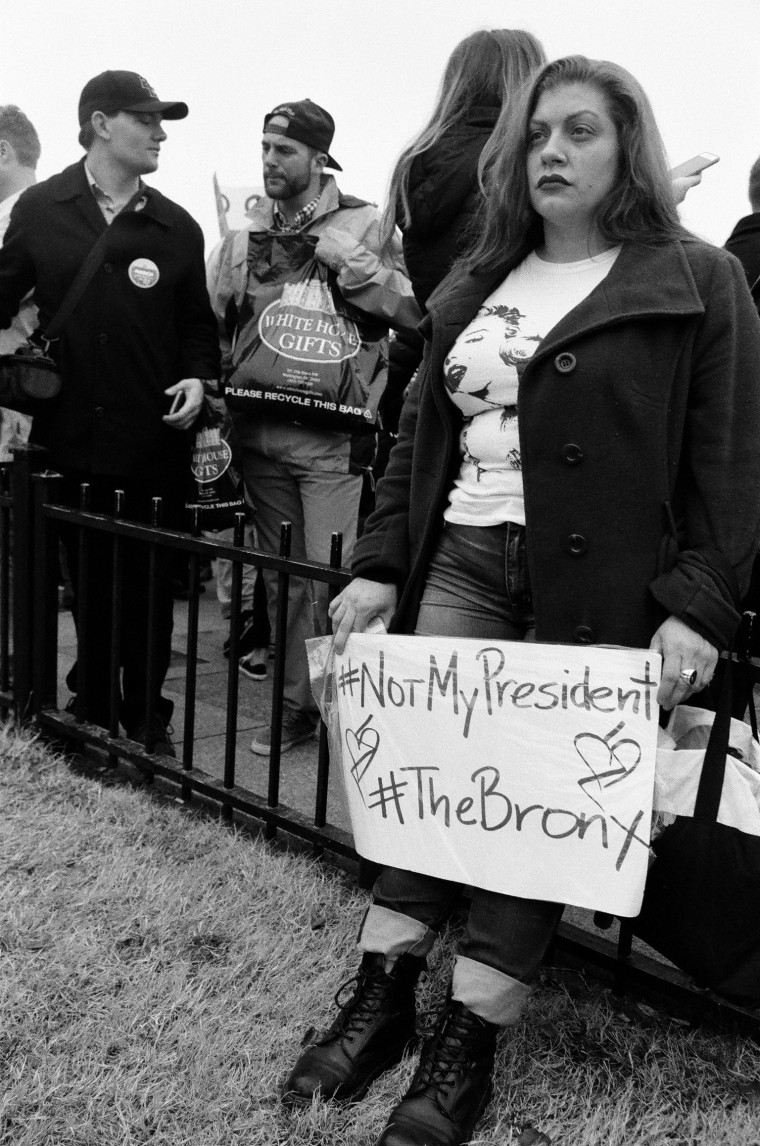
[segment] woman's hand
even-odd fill
[[[397,607],[398,591],[395,584],[382,583],[360,577],[354,579],[331,603],[328,611],[334,627],[334,639],[335,651],[340,655],[344,650],[346,641],[351,632],[364,632],[373,621],[381,620],[387,628]]]
[[[705,688],[712,678],[718,659],[718,650],[687,625],[674,616],[670,616],[656,631],[650,643],[650,648],[661,653],[663,660],[662,677],[657,699],[662,708],[669,710],[692,694]],[[691,673],[694,669],[697,675],[692,685],[681,673]]]
[[[700,172],[700,174],[689,176],[683,176],[677,177],[672,180],[672,186],[676,204],[682,203],[688,191],[693,187],[697,186],[701,181],[702,177]]]
[[[171,412],[163,417],[163,421],[172,428],[180,430],[189,429],[197,418],[203,403],[204,395],[203,383],[197,378],[186,378],[165,390],[166,395],[173,399]]]

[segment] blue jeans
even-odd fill
[[[418,617],[416,634],[530,641],[534,636],[534,623],[525,549],[525,528],[509,523],[483,528],[446,524],[431,562]],[[541,962],[562,915],[563,905],[505,895],[475,888],[457,955],[485,965],[518,982],[527,984]],[[375,883],[372,905],[410,917],[430,932],[436,932],[457,903],[461,886],[436,877],[388,867],[383,870]],[[379,912],[368,928],[378,935],[384,916]]]

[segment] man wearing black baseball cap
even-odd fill
[[[164,120],[179,120],[188,116],[188,106],[182,101],[161,101],[152,87],[145,78],[135,72],[120,70],[109,70],[101,73],[87,83],[81,93],[79,105],[79,120],[80,126],[90,122],[91,116],[98,110],[108,115],[124,112],[141,113],[160,113]]]
[[[143,182],[142,176],[155,171],[166,134],[161,121],[186,117],[185,103],[161,101],[146,80],[133,71],[105,71],[85,84],[79,103],[80,142],[87,152],[81,161],[22,193],[13,209],[0,258],[0,329],[8,326],[30,286],[39,312],[39,330],[44,334],[85,261],[88,273],[80,296],[52,349],[64,381],[60,395],[34,416],[31,440],[49,450],[46,462],[64,475],[63,496],[76,505],[81,482],[89,485],[90,509],[112,513],[115,490],[124,490],[124,517],[150,523],[152,497],[163,498],[163,524],[183,525],[184,482],[190,461],[190,428],[203,404],[203,379],[218,378],[218,338],[206,291],[202,231],[186,211]],[[148,671],[148,560],[142,546],[125,544],[122,589],[120,720],[129,735],[149,748],[173,754],[167,727],[173,704],[160,693],[170,660],[173,602],[170,563],[158,560],[153,636],[155,663]],[[86,659],[68,679],[78,693],[76,715],[107,728],[110,723],[111,553],[105,536],[89,538],[87,614],[84,619]],[[61,531],[76,593],[80,583],[76,531],[64,526]]]
[[[276,106],[264,119],[264,133],[274,133],[296,140],[325,155],[324,167],[342,171],[341,167],[329,154],[335,128],[333,117],[325,110],[311,100],[308,99]]]
[[[387,328],[414,329],[421,318],[403,267],[400,244],[392,245],[383,258],[379,233],[380,213],[370,202],[342,193],[326,169],[343,170],[331,154],[335,125],[332,115],[310,99],[280,102],[264,117],[262,143],[264,195],[249,212],[250,228],[229,235],[210,257],[208,271],[209,290],[225,347],[228,343],[229,305],[247,296],[256,304],[270,288],[258,282],[254,268],[248,273],[248,247],[277,234],[277,249],[293,248],[301,236],[327,272],[333,297],[345,300],[370,319],[377,334],[371,376],[381,389],[387,374]],[[271,401],[262,409],[233,412],[246,485],[256,508],[257,537],[261,549],[278,553],[281,522],[292,522],[292,555],[298,559],[329,563],[332,533],[343,534],[343,562],[348,565],[356,536],[363,472],[371,462],[375,441],[373,434],[353,435],[325,424],[306,423],[299,415],[302,405]],[[315,623],[326,623],[327,585],[290,578],[281,752],[312,736],[318,720],[310,686],[304,639],[314,635]],[[293,361],[294,385],[320,369],[306,354],[306,363]],[[270,754],[270,729],[259,729],[250,747],[255,754]],[[265,571],[272,624],[277,594],[277,572]],[[257,322],[251,316],[245,329],[238,331],[239,346]]]

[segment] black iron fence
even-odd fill
[[[45,468],[46,452],[30,445],[16,450],[13,466],[0,468],[0,714],[35,724],[47,737],[73,745],[96,747],[113,759],[128,759],[140,769],[148,783],[158,774],[190,801],[197,795],[219,807],[223,819],[231,821],[238,812],[262,824],[268,839],[279,833],[308,842],[316,851],[359,864],[361,882],[367,884],[372,869],[358,860],[350,833],[326,820],[330,763],[325,728],[321,728],[311,816],[281,802],[280,792],[285,638],[290,577],[298,576],[329,584],[332,594],[350,580],[341,563],[341,537],[333,534],[330,565],[300,562],[290,558],[290,526],[283,522],[280,553],[276,556],[244,547],[242,514],[232,543],[199,535],[197,519],[185,533],[161,528],[161,502],[156,498],[153,523],[146,526],[123,520],[118,499],[111,516],[89,512],[85,485],[78,508],[61,505],[61,477]],[[154,599],[158,554],[168,549],[185,554],[190,568],[181,761],[159,754],[119,733],[119,624],[124,544],[131,539],[148,546],[149,603]],[[106,729],[83,720],[87,675],[87,647],[78,642],[78,688],[73,711],[58,709],[58,533],[63,524],[77,529],[80,541],[80,570],[85,569],[88,540],[96,533],[111,537],[111,608],[110,725]],[[271,746],[266,793],[257,793],[239,785],[236,776],[239,671],[237,619],[241,613],[243,568],[248,565],[276,571],[278,580],[271,710]],[[699,991],[679,971],[632,949],[630,931],[624,925],[612,940],[603,932],[562,923],[555,946],[564,963],[593,968],[619,991],[629,986],[692,1021],[708,1020],[759,1037],[760,1017],[705,991]],[[223,775],[220,779],[194,766],[201,563],[220,557],[232,563],[230,647],[227,671]],[[155,662],[154,627],[149,605],[146,697],[150,724],[152,697],[151,676]],[[89,593],[103,590],[80,579],[77,606],[83,618]]]
[[[290,558],[290,526],[284,522],[278,557],[243,546],[244,517],[240,515],[232,543],[200,535],[196,518],[194,528],[182,533],[160,527],[161,499],[155,499],[153,524],[141,525],[121,519],[118,499],[111,516],[88,511],[86,486],[82,487],[80,505],[74,509],[61,504],[61,477],[45,468],[45,452],[27,445],[16,452],[13,465],[4,470],[0,482],[0,707],[21,722],[32,720],[49,737],[83,746],[90,745],[136,764],[149,782],[156,774],[177,785],[188,802],[195,793],[217,803],[226,820],[238,811],[263,822],[270,837],[279,829],[343,858],[356,859],[349,832],[327,822],[329,759],[325,730],[321,730],[311,817],[280,802],[284,656],[290,577],[301,576],[338,588],[348,582],[348,575],[341,567],[341,537],[333,535],[330,565],[299,562]],[[119,624],[123,579],[124,544],[130,541],[141,541],[148,550],[148,646],[146,670],[146,723],[150,726],[154,714],[155,626],[150,607],[155,595],[159,551],[171,550],[184,554],[190,567],[181,761],[159,754],[119,733]],[[58,708],[58,532],[64,524],[79,531],[80,575],[77,598],[78,632],[85,635],[84,617],[90,593],[104,590],[86,583],[88,541],[96,533],[112,539],[110,725],[106,729],[82,719],[86,708],[88,660],[86,643],[80,638],[77,653],[77,691],[71,711]],[[274,647],[270,756],[266,794],[255,793],[239,785],[236,778],[239,666],[238,645],[244,565],[275,570],[279,578]],[[194,767],[200,583],[201,564],[220,557],[232,564],[230,645],[227,677],[223,775],[220,779]]]

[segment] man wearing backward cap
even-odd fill
[[[83,159],[22,194],[13,209],[0,258],[0,329],[8,326],[30,288],[39,313],[39,330],[43,335],[89,253],[103,235],[94,271],[52,350],[63,378],[61,394],[35,415],[31,440],[50,451],[45,464],[63,474],[64,499],[76,505],[81,482],[90,486],[90,509],[112,513],[115,490],[124,490],[124,517],[149,523],[153,496],[163,498],[163,524],[182,526],[183,485],[191,456],[189,432],[203,401],[203,380],[218,376],[218,339],[206,291],[201,230],[187,212],[141,180],[157,169],[166,120],[182,119],[189,113],[185,103],[160,101],[149,83],[134,71],[105,71],[85,84],[79,103],[79,141],[86,153]],[[156,661],[152,675],[147,670],[148,623],[147,556],[139,546],[125,545],[121,639],[120,721],[129,735],[153,749],[174,755],[167,728],[173,704],[160,693],[170,660],[173,604],[169,563],[159,559],[154,633]],[[108,728],[110,721],[110,652],[111,552],[108,536],[94,534],[89,546],[86,628],[87,661],[69,674],[68,683],[80,694],[77,715]],[[62,532],[76,593],[80,583],[76,531],[65,527]],[[148,675],[154,683],[150,698],[147,694]]]
[[[251,246],[261,235],[297,235],[315,243],[314,257],[334,273],[335,289],[343,300],[385,329],[414,330],[421,318],[402,260],[399,241],[381,254],[378,209],[366,201],[343,193],[325,169],[343,170],[330,153],[335,127],[332,115],[313,101],[308,99],[280,103],[264,117],[262,145],[264,196],[251,208],[249,229],[230,233],[210,256],[208,268],[209,291],[218,321],[224,350],[229,349],[230,335],[246,293],[257,289],[247,270]],[[332,532],[343,534],[343,564],[349,564],[356,533],[362,481],[361,470],[372,458],[360,458],[358,450],[374,443],[371,435],[354,437],[334,428],[281,418],[276,413],[232,411],[247,489],[256,508],[257,538],[262,550],[278,553],[281,522],[292,522],[292,556],[299,560],[329,563]],[[304,641],[325,623],[327,587],[292,577],[289,588],[281,746],[283,752],[312,736],[317,724],[316,706],[311,693]],[[270,755],[270,729],[260,728],[250,747],[255,754]],[[277,587],[277,572],[265,571],[273,629]]]

